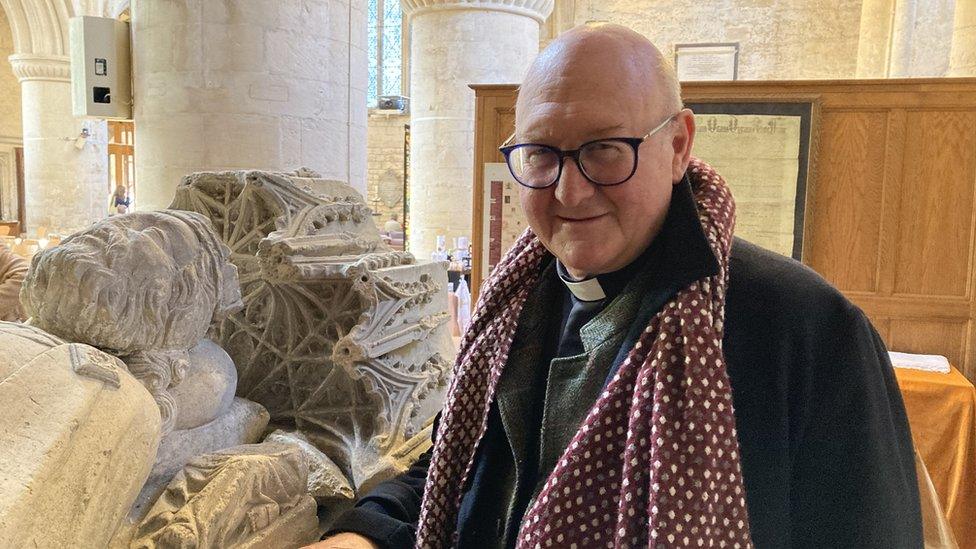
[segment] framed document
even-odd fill
[[[698,44],[675,44],[675,65],[679,81],[737,80],[739,43],[700,43]]]
[[[483,216],[483,233],[485,242],[481,249],[481,265],[486,267],[479,271],[482,277],[487,277],[504,255],[512,246],[528,225],[519,200],[519,187],[505,163],[488,162],[484,164],[483,187],[482,193],[483,211],[488,214]],[[483,281],[477,280],[478,285]]]
[[[714,167],[726,180],[736,201],[736,235],[765,248],[801,261],[806,200],[806,187],[810,150],[812,103],[760,102],[736,103],[690,103],[686,105],[695,112],[696,132],[693,154]]]

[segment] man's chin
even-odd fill
[[[583,278],[608,272],[607,268],[608,262],[606,259],[585,254],[577,254],[569,253],[562,257],[557,254],[562,264],[567,270],[572,275],[576,278]]]

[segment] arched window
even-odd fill
[[[377,107],[377,97],[387,95],[402,95],[403,54],[402,49],[402,12],[400,0],[368,0],[368,39],[369,77],[367,95],[368,108]]]

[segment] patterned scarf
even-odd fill
[[[517,543],[520,548],[553,547],[713,547],[752,548],[747,515],[730,385],[722,349],[725,295],[736,205],[723,179],[704,163],[693,159],[689,169],[700,221],[721,268],[716,276],[703,278],[682,289],[654,316],[619,369],[598,398],[522,520]],[[417,547],[437,549],[455,544],[455,529],[462,489],[472,467],[475,450],[485,432],[490,405],[511,346],[522,307],[538,280],[541,261],[548,252],[531,231],[526,231],[490,276],[462,343],[433,450],[419,522]]]

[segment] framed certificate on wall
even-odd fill
[[[697,44],[675,44],[675,67],[679,81],[713,81],[736,80],[738,75],[738,63],[739,43],[699,43]]]
[[[812,102],[722,102],[718,103],[690,103],[686,105],[695,113],[696,129],[694,155],[705,161],[718,171],[728,183],[736,202],[736,235],[765,248],[798,260],[802,259],[807,180],[812,123]]]

